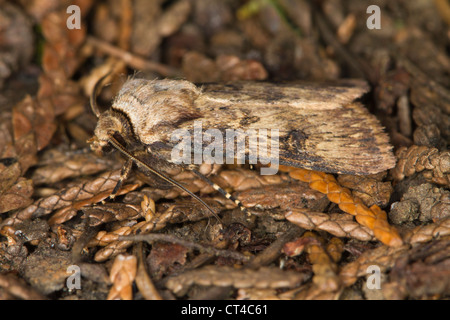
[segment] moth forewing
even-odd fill
[[[365,82],[357,80],[347,80],[342,82],[321,84],[313,83],[267,83],[241,82],[226,85],[208,84],[202,86],[202,93],[194,102],[197,108],[205,115],[202,120],[203,127],[221,127],[245,130],[262,128],[279,131],[279,160],[281,164],[334,173],[367,174],[377,173],[391,168],[396,164],[388,138],[377,119],[355,100],[361,97],[369,89]]]
[[[100,149],[112,144],[110,137],[119,136],[124,143],[122,153],[126,154],[145,153],[143,158],[157,165],[162,174],[174,165],[173,150],[178,146],[173,132],[181,132],[195,137],[187,141],[191,153],[190,160],[204,159],[203,155],[198,156],[194,151],[204,151],[211,147],[211,139],[202,139],[210,135],[223,137],[221,150],[230,151],[230,146],[226,144],[235,138],[227,139],[228,132],[242,132],[247,135],[245,145],[233,146],[233,157],[240,152],[247,161],[257,159],[263,163],[269,163],[275,159],[281,164],[332,173],[373,174],[392,168],[396,163],[388,138],[379,122],[366,108],[356,101],[368,90],[367,83],[359,80],[347,80],[330,83],[281,83],[251,82],[215,83],[198,85],[182,80],[158,80],[130,79],[123,86],[109,110],[100,115],[95,137],[91,140],[93,149]],[[201,163],[183,163],[184,168],[193,168]],[[258,135],[256,141],[252,135],[255,131]],[[223,154],[224,159],[230,155]]]
[[[172,148],[176,145],[171,139],[174,131],[183,129],[190,133],[194,132],[195,123],[200,121],[203,132],[212,129],[218,129],[226,137],[226,130],[278,130],[280,164],[334,173],[367,174],[377,173],[391,168],[396,164],[388,138],[377,119],[360,104],[354,102],[369,89],[364,81],[352,80],[324,84],[306,83],[279,83],[237,82],[225,84],[205,84],[197,86],[187,81],[177,80],[154,80],[132,79],[126,83],[113,104],[113,109],[124,113],[130,121],[137,139],[170,162]],[[204,141],[203,148],[207,147],[208,142]]]

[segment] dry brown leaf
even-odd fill
[[[86,36],[87,27],[85,23],[81,23],[81,29],[68,29],[66,23],[66,14],[67,6],[57,11],[53,11],[44,16],[41,22],[42,32],[46,40],[43,53],[42,61],[42,65],[45,73],[53,79],[55,83],[64,82],[72,76],[84,58],[83,55],[77,54],[80,47]],[[89,5],[81,13],[87,14]]]
[[[0,195],[0,213],[22,208],[32,203],[31,197],[33,193],[33,185],[32,180],[27,179],[23,178],[18,178],[17,183],[8,190],[1,194]]]
[[[2,51],[0,55],[0,88],[3,88],[3,82],[21,67],[28,64],[33,55],[34,47],[34,39],[32,31],[32,25],[30,19],[24,14],[20,8],[13,3],[7,2],[3,2],[0,11],[0,47],[2,47]]]
[[[186,263],[186,259],[189,249],[181,245],[172,243],[154,243],[147,259],[149,270],[153,278],[158,279],[165,275],[170,274],[175,271]]]
[[[36,164],[37,160],[36,154],[38,150],[36,144],[36,134],[34,126],[34,119],[37,107],[36,102],[29,96],[27,96],[13,108],[12,118],[14,138],[14,145],[17,155],[17,159],[20,165],[21,174],[24,174],[30,166]]]
[[[214,60],[213,60],[198,52],[194,51],[190,51],[183,56],[183,73],[188,81],[197,82],[226,81],[249,80],[264,80],[268,77],[268,73],[260,62],[253,60],[241,60],[239,57],[230,55],[220,55]]]
[[[15,184],[17,180],[20,176],[21,172],[20,168],[20,164],[13,159],[10,160],[14,163],[9,164],[6,166],[2,164],[0,164],[0,194],[2,194],[8,190]]]
[[[191,10],[191,2],[186,0],[182,0],[174,3],[163,11],[160,9],[160,1],[153,1],[149,2],[145,1],[135,3],[134,12],[135,17],[133,26],[134,30],[131,40],[132,46],[132,51],[143,56],[150,56],[161,42],[163,38],[175,33],[186,20]]]

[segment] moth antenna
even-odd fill
[[[207,205],[203,200],[176,181],[160,172],[152,168],[137,158],[131,153],[122,146],[114,137],[110,136],[108,141],[118,150],[138,164],[144,167],[148,170],[162,179],[170,183],[175,186],[184,191],[199,202],[210,211],[217,220],[222,224],[222,221],[212,208]]]
[[[93,112],[96,116],[98,118],[100,117],[100,113],[101,114],[96,101],[102,84],[103,80],[111,74],[111,72],[109,72],[103,76],[97,81],[95,85],[92,93],[90,97],[90,105]]]
[[[232,201],[240,208],[242,212],[247,214],[248,216],[252,215],[250,213],[240,200],[236,199],[233,195],[226,191],[218,185],[211,181],[205,176],[201,173],[196,170],[192,170],[195,174],[211,186],[217,191],[223,195],[226,198]]]

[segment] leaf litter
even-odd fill
[[[219,297],[223,299],[447,299],[450,293],[449,276],[449,173],[450,108],[448,40],[440,36],[448,32],[449,20],[446,1],[424,2],[404,2],[394,5],[382,4],[382,32],[375,33],[366,28],[366,6],[358,1],[328,0],[315,7],[307,1],[242,2],[236,1],[139,1],[76,1],[82,12],[81,30],[69,30],[66,25],[68,0],[37,5],[37,1],[2,2],[0,17],[0,47],[7,49],[0,51],[0,142],[0,299],[175,299]],[[374,92],[365,101],[385,126],[396,152],[397,166],[390,171],[371,176],[332,175],[285,167],[275,176],[262,176],[246,166],[229,165],[216,168],[209,178],[240,200],[252,214],[250,219],[236,209],[235,203],[217,195],[212,187],[189,172],[180,173],[179,179],[219,213],[226,228],[222,232],[216,219],[209,212],[174,188],[160,188],[135,174],[124,183],[114,202],[107,198],[118,181],[123,160],[115,156],[99,158],[85,148],[97,121],[88,108],[88,96],[98,78],[113,69],[113,74],[133,74],[137,68],[145,77],[180,77],[199,82],[247,80],[309,80],[322,81],[344,77],[366,77]],[[80,265],[84,289],[73,291],[67,289],[68,265]],[[382,290],[376,295],[365,286],[372,264],[381,268]],[[98,98],[104,106],[112,99],[123,81],[114,77]],[[38,91],[16,90],[14,86],[28,88],[31,83]]]

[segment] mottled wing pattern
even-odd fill
[[[261,154],[259,146],[266,144],[269,153],[265,160],[270,157],[270,146],[279,143],[279,163],[292,166],[335,173],[364,174],[377,173],[391,168],[396,164],[388,138],[378,120],[356,100],[368,91],[367,83],[357,80],[347,80],[337,82],[316,84],[312,83],[276,83],[254,82],[235,82],[227,84],[203,84],[198,86],[194,94],[189,94],[189,104],[182,107],[192,115],[177,120],[176,128],[193,133],[195,123],[201,123],[203,132],[212,129],[219,130],[225,139],[228,128],[245,131],[267,129],[270,135],[270,130],[278,129],[279,137],[261,139],[257,145],[246,146],[245,153]],[[157,152],[164,158],[170,160],[170,151],[176,143],[170,139],[172,130],[162,127],[158,132],[158,141],[149,143],[151,150]],[[210,139],[204,139],[203,148],[210,144]]]

